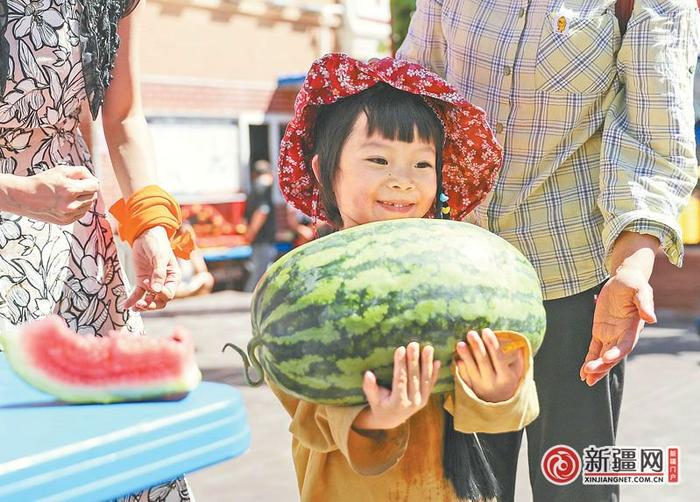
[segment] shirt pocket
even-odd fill
[[[549,13],[545,19],[539,42],[536,59],[535,78],[537,91],[547,93],[563,93],[589,95],[601,94],[611,86],[616,76],[615,53],[621,43],[617,18],[610,12],[606,12],[600,15],[589,17],[562,18],[559,14]]]

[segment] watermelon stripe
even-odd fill
[[[410,299],[403,299],[397,294],[389,305],[386,317],[390,319],[407,319],[417,316],[423,319],[423,323],[434,322],[439,318],[454,317],[468,318],[478,314],[480,308],[474,304],[461,299],[467,296],[495,306],[505,302],[512,311],[529,311],[538,305],[523,294],[511,292],[505,297],[502,289],[479,286],[471,287],[466,296],[464,289],[435,287],[424,284],[414,289],[416,297],[430,299],[416,304]],[[282,306],[272,312],[268,318],[258,320],[261,331],[265,332],[270,329],[275,332],[268,342],[273,343],[281,337],[295,337],[297,332],[303,332],[318,325],[319,320],[328,321],[361,319],[365,317],[367,308],[375,308],[367,298],[368,292],[359,292],[353,302],[345,290],[339,290],[331,302],[311,303],[309,307],[304,307],[308,302],[302,296],[292,308]],[[435,310],[432,316],[427,314],[431,311],[427,307],[423,313],[423,306],[436,307],[435,298],[441,298],[446,304],[445,308]],[[329,304],[339,305],[337,309],[328,309]],[[375,297],[376,302],[383,301],[382,297]],[[293,291],[287,291],[287,295],[292,295]],[[293,343],[291,340],[282,343]]]
[[[495,330],[507,330],[519,332],[524,334],[528,332],[535,333],[545,327],[537,316],[529,316],[523,319],[501,318],[495,318],[490,322],[485,318],[476,318],[468,325],[462,325],[456,324],[451,330],[441,329],[430,329],[423,337],[415,335],[425,330],[425,326],[421,324],[406,325],[404,329],[398,329],[382,332],[382,339],[385,347],[392,351],[399,346],[404,346],[413,341],[430,344],[437,347],[444,345],[435,342],[447,339],[450,354],[454,351],[456,343],[466,337],[466,333],[471,329],[479,331],[487,326]],[[337,359],[352,358],[366,359],[372,355],[374,339],[370,337],[355,336],[341,327],[334,334],[336,341],[328,342],[325,338],[294,340],[289,343],[273,343],[272,338],[264,342],[266,351],[277,361],[284,361],[295,360],[307,354],[328,354],[329,346],[333,348],[332,357]]]

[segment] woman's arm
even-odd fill
[[[156,182],[152,144],[142,107],[138,66],[138,48],[137,32],[144,1],[141,1],[138,7],[127,17],[120,21],[118,32],[121,40],[113,74],[113,79],[106,93],[102,109],[103,127],[112,165],[124,199]],[[157,226],[142,232],[134,241],[132,247],[136,279],[135,289],[124,304],[124,309],[133,307],[137,310],[154,310],[162,308],[174,297],[180,278],[179,269],[165,227]]]
[[[92,206],[96,200],[100,182],[83,166],[58,166],[33,176],[18,176],[10,174],[0,174],[0,211],[6,211],[19,215],[54,224],[67,225],[80,219]]]
[[[142,107],[140,87],[140,74],[138,66],[139,41],[138,36],[139,21],[144,4],[143,0],[131,14],[120,21],[118,31],[120,38],[119,52],[116,58],[112,81],[106,93],[102,111],[103,128],[113,168],[124,198],[127,198],[140,189],[155,183],[154,158],[152,144]]]

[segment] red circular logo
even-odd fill
[[[551,483],[558,485],[567,485],[573,482],[579,476],[581,468],[581,460],[579,454],[573,449],[565,445],[556,445],[547,450],[542,459],[541,468],[544,475]]]

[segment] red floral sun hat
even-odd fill
[[[280,189],[287,201],[294,207],[312,218],[328,221],[324,208],[319,202],[320,186],[313,173],[310,163],[313,150],[313,134],[316,112],[319,106],[333,103],[343,98],[360,93],[381,81],[397,89],[422,96],[443,124],[445,136],[443,149],[442,190],[447,195],[452,219],[461,219],[475,207],[490,191],[502,161],[502,150],[488,124],[485,112],[467,101],[452,87],[436,74],[421,65],[389,57],[364,63],[343,54],[332,53],[313,62],[295,102],[295,115],[287,127],[281,143],[278,165]]]

